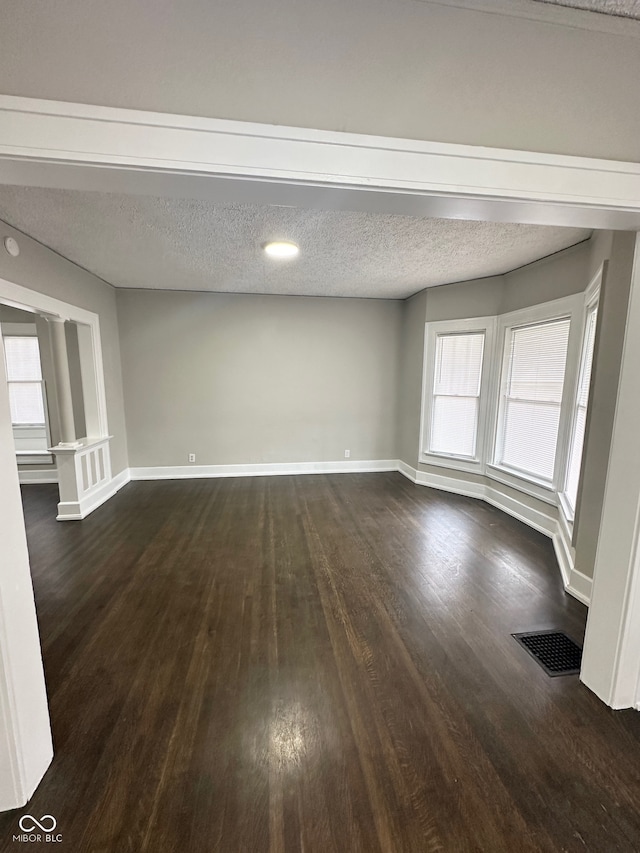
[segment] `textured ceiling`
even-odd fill
[[[74,191],[0,186],[0,218],[117,287],[385,298],[404,298],[426,287],[502,273],[587,239],[590,232],[581,229],[417,218],[341,211],[306,210],[288,207],[238,205],[216,206],[207,202]],[[266,257],[260,245],[270,239],[288,239],[300,244],[300,255],[293,260],[275,261]]]
[[[540,2],[548,4],[596,12],[609,15],[631,18],[636,20],[640,20],[640,0],[536,0],[536,2]]]

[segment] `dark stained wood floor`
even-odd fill
[[[64,848],[79,853],[263,853],[340,853],[580,851],[603,853],[640,850],[640,714],[610,711],[573,677],[549,678],[509,635],[513,632],[557,626],[581,641],[587,610],[563,592],[550,541],[486,504],[416,486],[397,473],[133,483],[83,522],[55,523],[56,487],[25,486],[24,501],[56,752],[54,762],[27,809],[0,815],[0,851],[15,851],[20,814],[55,815]]]

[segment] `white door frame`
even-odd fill
[[[640,231],[640,164],[398,139],[135,111],[0,95],[0,183],[206,199],[230,203],[288,204],[314,208],[336,208],[423,216]],[[14,457],[9,491],[2,498],[3,521],[10,518],[19,544],[0,538],[0,565],[6,565],[24,580],[29,575]],[[7,721],[6,691],[17,677],[15,654],[20,658],[15,636],[0,632],[0,708]],[[619,621],[624,637],[616,635],[609,669],[614,680],[633,680],[630,670],[629,642],[636,639],[624,631],[630,620]],[[37,784],[38,768],[49,762],[45,736],[24,785],[14,788],[14,804]],[[624,563],[624,614],[631,603],[638,530],[628,531],[632,557]],[[18,709],[9,721],[14,731],[14,754],[23,767],[32,749],[18,732],[25,719]],[[593,594],[606,603],[611,579],[598,570]],[[34,673],[39,663],[35,615],[29,624]],[[8,402],[0,398],[0,426],[7,440]],[[614,448],[624,431],[620,413],[614,433]],[[611,489],[607,488],[603,518],[612,507]],[[592,653],[588,634],[584,666],[588,671]],[[100,355],[98,327],[92,345],[97,359]],[[10,801],[0,785],[0,809]],[[95,410],[103,411],[104,398],[99,391]],[[0,467],[8,462],[6,448],[0,455]],[[623,365],[622,392],[627,389]],[[106,434],[106,422],[99,427]]]
[[[87,436],[94,438],[101,438],[108,435],[108,422],[100,330],[99,316],[95,313],[6,280],[0,277],[0,302],[19,309],[60,318],[77,324],[80,355],[82,387],[84,401]]]
[[[0,518],[3,522],[0,540],[0,811],[23,806],[32,795],[50,762],[53,754],[45,685],[30,570],[8,399],[7,383],[4,379],[4,352],[0,333],[0,478],[2,482],[0,493]],[[93,429],[92,436],[109,435],[99,319],[97,314],[0,278],[0,302],[21,309],[77,322],[87,427]]]

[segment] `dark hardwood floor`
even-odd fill
[[[512,632],[557,626],[581,642],[587,609],[563,592],[550,541],[486,504],[413,485],[397,473],[133,483],[83,522],[55,523],[56,487],[25,486],[24,503],[56,752],[52,765],[27,808],[0,816],[0,852],[21,848],[12,838],[22,813],[56,816],[63,848],[79,853],[263,853],[340,853],[580,851],[599,853],[640,850],[640,714],[610,711],[574,677],[549,678],[510,636]]]

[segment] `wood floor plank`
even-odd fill
[[[564,593],[550,540],[485,503],[416,486],[398,474],[352,474],[132,483],[83,522],[55,523],[56,487],[24,486],[23,499],[56,751],[54,762],[27,808],[0,815],[0,853],[17,849],[13,840],[21,813],[54,814],[66,848],[78,853],[369,853],[637,851],[640,847],[640,715],[609,710],[573,676],[550,679],[511,637],[512,632],[552,626],[582,640],[587,609]]]

